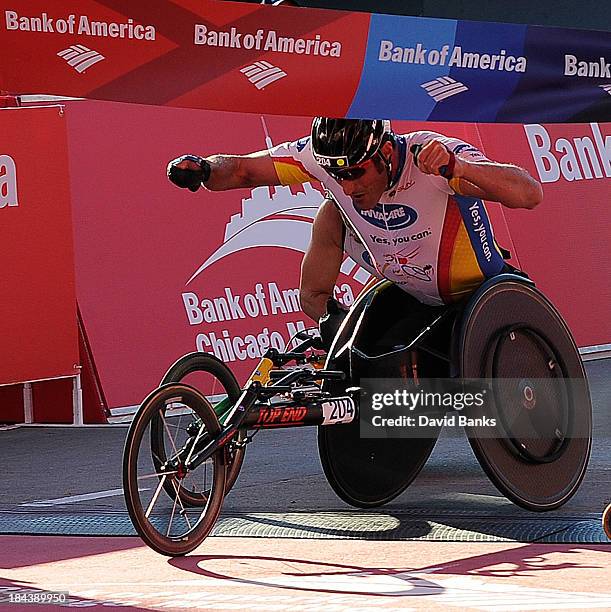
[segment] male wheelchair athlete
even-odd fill
[[[151,548],[166,555],[183,555],[197,547],[213,528],[226,494],[237,478],[246,445],[258,429],[318,425],[318,446],[325,475],[339,498],[357,507],[379,506],[398,496],[420,472],[436,443],[440,427],[425,438],[361,439],[358,419],[361,378],[395,378],[412,385],[425,378],[506,379],[518,382],[494,409],[499,421],[498,436],[483,436],[476,425],[465,428],[475,455],[490,479],[506,497],[528,510],[550,510],[561,506],[576,492],[585,472],[591,447],[591,403],[581,359],[565,322],[532,282],[516,274],[502,274],[486,281],[465,302],[441,307],[425,306],[387,281],[381,281],[360,296],[344,320],[327,355],[323,370],[314,367],[320,360],[320,338],[302,331],[299,346],[285,354],[269,349],[242,390],[226,365],[211,355],[191,353],[173,364],[159,387],[145,399],[134,418],[126,440],[123,467],[123,480],[127,509],[138,533]],[[218,382],[225,398],[214,405],[195,387],[180,381],[193,371],[208,371]],[[489,408],[470,407],[469,413],[476,418]],[[281,369],[293,359],[299,365],[291,369]],[[581,382],[565,386],[564,381]]]

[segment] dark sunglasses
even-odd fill
[[[326,172],[333,178],[338,181],[352,181],[361,178],[366,172],[366,166],[373,158],[373,157],[360,164],[360,165],[347,168],[325,168]],[[379,156],[383,158],[381,154],[378,150],[374,156]]]
[[[341,168],[337,169],[325,168],[326,172],[333,178],[338,181],[351,181],[356,180],[360,178],[365,174],[366,170],[364,166],[367,162],[362,165],[356,166],[348,168]]]

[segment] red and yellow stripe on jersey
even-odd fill
[[[485,278],[479,266],[457,204],[453,199],[449,196],[443,226],[438,258],[438,272],[437,276],[438,288],[440,296],[445,303],[455,301],[474,290]]]
[[[283,156],[281,157],[273,157],[274,168],[282,185],[292,185],[319,180],[309,173],[307,171],[302,163],[290,156]]]
[[[455,301],[475,290],[487,276],[475,252],[473,242],[466,228],[463,215],[455,198],[449,195],[438,254],[438,269],[437,280],[440,297],[446,303]],[[502,263],[502,255],[495,240],[492,245],[497,266]]]

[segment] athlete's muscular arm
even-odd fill
[[[242,156],[224,155],[214,155],[207,158],[211,168],[210,177],[204,186],[209,190],[216,191],[237,188],[251,188],[266,185],[280,185],[280,181],[277,175],[272,158],[268,151],[261,151]]]
[[[457,155],[451,185],[460,194],[493,201],[497,201],[509,208],[523,208],[532,209],[542,201],[543,195],[541,184],[537,181],[525,170],[515,165],[498,163],[491,161],[469,161]],[[423,147],[418,156],[418,168],[426,174],[440,175],[439,168],[450,161],[450,153],[444,144],[436,140],[431,140]]]
[[[326,312],[326,304],[328,297],[332,296],[343,258],[342,231],[343,222],[334,204],[329,200],[325,200],[321,206],[314,221],[311,241],[301,266],[300,294],[301,307],[306,314],[316,321]]]
[[[224,155],[218,154],[203,159],[210,165],[210,176],[203,186],[209,190],[219,191],[237,188],[251,188],[264,185],[277,185],[281,184],[276,172],[272,158],[268,151],[260,151],[245,155]],[[184,159],[175,167],[186,170],[198,170],[198,164],[192,160]]]

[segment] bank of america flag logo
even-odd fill
[[[607,94],[611,95],[611,84],[606,84],[604,85],[600,85],[599,87],[603,89]]]
[[[74,45],[57,53],[58,56],[63,58],[66,62],[78,72],[82,73],[95,64],[105,59],[105,57],[98,52],[83,45],[77,44],[79,45]]]
[[[437,102],[441,101],[447,98],[468,90],[468,87],[464,85],[464,84],[449,77],[440,77],[436,79],[422,84],[420,85],[427,93],[431,97]]]
[[[272,83],[287,76],[287,74],[281,69],[265,61],[258,61],[253,64],[245,67],[240,70],[248,79],[253,84],[260,90]]]

